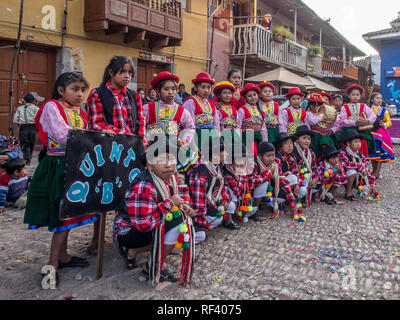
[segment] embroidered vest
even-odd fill
[[[191,97],[187,99],[193,99],[195,106],[195,112],[194,112],[196,128],[199,129],[212,129],[213,127],[213,118],[215,114],[215,107],[213,102],[207,99],[205,100],[201,100],[198,98],[194,96]]]
[[[246,104],[241,107],[245,113],[245,117],[242,124],[242,129],[243,131],[248,130],[253,130],[256,132],[260,132],[263,124],[264,114],[257,106],[251,106],[247,104]]]
[[[226,129],[232,129],[230,130],[236,129],[237,125],[237,111],[234,107],[230,106],[225,106],[218,104],[217,103],[217,108],[221,113],[222,117],[220,120],[220,126],[221,130]]]
[[[149,102],[148,107],[149,121],[147,125],[147,130],[148,134],[153,135],[162,135],[162,134],[174,136],[178,136],[180,127],[180,121],[185,107],[176,104],[172,107],[166,106],[161,104],[158,100],[157,102]]]
[[[293,112],[290,108],[288,108],[284,110],[286,110],[288,114],[288,122],[287,129],[288,133],[292,135],[296,132],[296,129],[300,126],[304,125],[304,123],[306,116],[306,112],[304,109],[300,109]]]
[[[77,128],[82,129],[86,128],[87,122],[87,118],[85,113],[78,107],[66,106],[65,103],[57,100],[48,100],[54,102],[57,106],[59,111],[64,120],[69,126]],[[47,148],[47,155],[56,155],[60,156],[65,155],[66,146],[58,142],[46,132],[43,129],[40,123],[40,118],[42,114],[46,102],[42,105],[37,114],[35,120],[35,126],[39,133],[39,137],[42,142]]]
[[[344,107],[345,107],[348,119],[349,120],[356,121],[360,119],[360,117],[363,117],[364,110],[365,108],[365,104],[362,104],[359,103],[355,104],[345,104]]]
[[[313,131],[318,133],[322,135],[327,135],[328,133],[328,124],[324,121],[322,121],[314,125],[311,125],[310,123],[310,129]]]
[[[279,106],[276,102],[264,103],[260,101],[259,100],[259,104],[262,111],[265,115],[265,118],[264,118],[267,128],[275,128],[279,125],[278,118]]]

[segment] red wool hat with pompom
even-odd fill
[[[159,82],[169,79],[174,80],[178,83],[179,83],[180,79],[179,77],[170,73],[166,71],[162,71],[164,72],[161,72],[152,80],[151,85],[153,89],[156,89]]]
[[[244,97],[247,92],[250,91],[256,91],[258,94],[259,96],[261,93],[261,91],[259,87],[254,85],[253,83],[250,83],[246,84],[244,88],[240,91],[241,96]]]
[[[286,93],[286,98],[289,98],[294,95],[299,95],[303,97],[304,95],[303,91],[302,93],[301,90],[297,87],[293,87],[295,88],[290,88],[287,94]]]
[[[210,75],[206,72],[202,72],[198,74],[195,79],[192,80],[193,85],[194,84],[204,82],[210,83],[212,86],[215,82],[215,80],[213,79],[211,79]]]
[[[357,84],[354,84],[348,87],[346,92],[348,96],[349,94],[349,92],[353,89],[359,89],[361,92],[362,95],[364,91],[364,88],[361,86]]]
[[[276,89],[274,85],[270,82],[265,80],[265,81],[259,84],[258,83],[258,87],[262,90],[262,88],[267,86],[271,88],[273,91],[275,95],[275,93]]]
[[[312,93],[309,98],[305,99],[309,102],[318,103],[324,103],[324,100],[321,94],[316,93]]]
[[[328,93],[324,91],[320,92],[320,95],[324,97],[327,97],[329,99],[329,103],[333,102],[332,101],[332,96]]]

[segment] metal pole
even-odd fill
[[[322,47],[322,28],[320,28],[320,40],[319,45],[321,49]]]
[[[214,20],[214,16],[212,19],[212,32],[211,39],[210,50],[210,54],[208,64],[208,71],[209,75],[211,73],[212,61],[213,50],[214,38],[215,29]]]
[[[295,8],[294,19],[294,42],[297,43],[297,17],[298,11],[297,13],[297,8]]]
[[[68,7],[68,1],[70,0],[65,0],[64,17],[63,25],[62,29],[61,44],[61,70],[60,74],[64,73],[65,72],[64,61],[64,55],[65,39],[67,27],[67,23]]]
[[[242,82],[242,87],[244,86],[245,76],[246,65],[247,57],[247,51],[248,37],[248,33],[250,18],[250,16],[248,16],[247,19],[246,33],[245,40],[245,49],[244,56],[243,67]]]
[[[12,61],[10,75],[10,81],[9,102],[9,135],[13,136],[14,135],[13,124],[14,102],[14,86],[13,88],[14,75],[16,60],[18,56],[20,49],[21,31],[22,27],[23,11],[24,0],[21,0],[20,7],[19,23],[18,28],[18,32],[15,49],[16,48]]]

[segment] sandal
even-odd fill
[[[179,281],[179,277],[175,277],[175,274],[173,270],[169,268],[165,268],[167,269],[161,270],[160,274],[160,278],[159,283],[167,281],[171,282],[175,282]],[[142,269],[142,273],[148,280],[149,278],[149,267],[147,262],[144,267],[144,269]]]
[[[74,256],[72,257],[71,257],[70,261],[66,263],[59,262],[58,269],[67,268],[82,267],[86,267],[89,265],[88,261],[84,258]]]
[[[345,196],[344,198],[349,201],[355,201],[355,199],[354,195],[350,195],[352,196]]]
[[[251,216],[247,219],[251,219],[255,221],[255,222],[259,222],[268,220],[268,218],[266,217],[261,216],[257,214]]]
[[[96,256],[98,252],[98,243],[96,242],[91,242],[91,243],[87,249],[87,254],[90,255]]]
[[[240,229],[240,226],[233,222],[229,223],[231,224],[223,224],[223,227],[231,230],[236,230]]]
[[[128,270],[132,270],[136,268],[137,268],[136,258],[130,259],[129,260],[128,255],[129,249],[124,249],[119,242],[118,240],[117,243],[117,247],[118,251],[120,254],[127,269]]]

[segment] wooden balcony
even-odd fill
[[[247,32],[247,25],[238,25],[230,26],[231,30],[231,51],[230,55],[232,59],[244,58],[245,54],[250,58],[260,59],[276,65],[290,67],[306,71],[307,55],[307,48],[304,47],[292,41],[285,40],[281,43],[274,40],[272,32],[257,24],[249,25]],[[246,48],[246,34],[247,36],[247,51]]]
[[[345,77],[349,78],[353,80],[358,80],[358,68],[353,66],[349,66],[348,68],[344,68],[344,65],[343,60],[322,59],[322,72],[325,77],[332,77],[341,78]]]
[[[84,27],[86,32],[96,31],[100,31],[104,30],[106,34],[123,33],[125,43],[149,39],[149,47],[153,49],[171,46],[179,46],[183,37],[182,16],[182,7],[181,3],[175,0],[85,0],[85,8]]]

